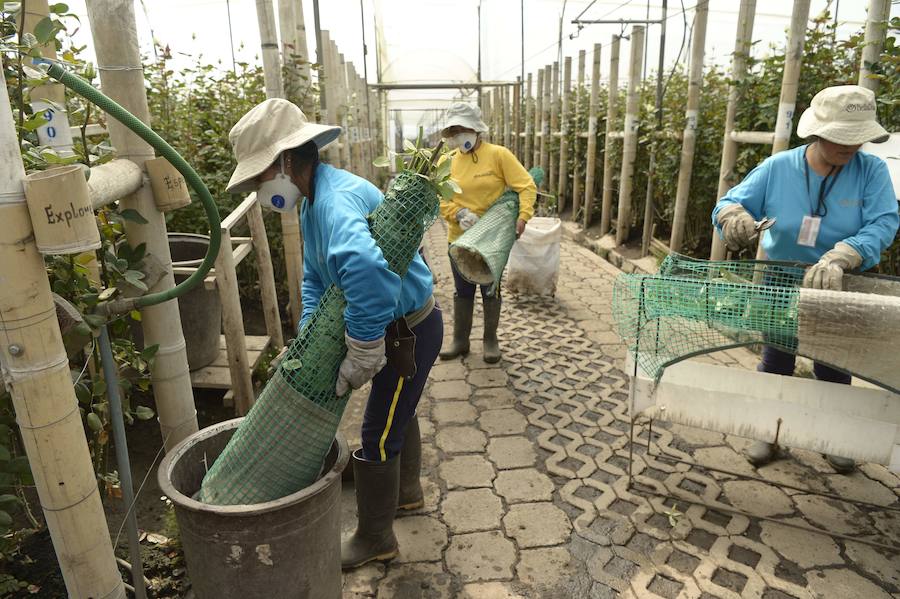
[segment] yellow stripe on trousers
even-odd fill
[[[387,418],[386,425],[379,442],[379,448],[381,461],[386,461],[386,455],[384,446],[390,430],[394,415],[397,403],[403,387],[404,378],[400,376],[396,390],[394,394]]]

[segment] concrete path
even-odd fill
[[[469,358],[437,364],[418,413],[422,430],[426,508],[396,520],[401,556],[387,565],[370,565],[344,576],[344,597],[483,599],[653,597],[676,598],[900,598],[900,555],[850,541],[802,531],[784,524],[728,512],[737,509],[788,523],[812,525],[838,533],[900,545],[900,512],[860,507],[779,487],[661,461],[653,456],[661,451],[712,466],[900,509],[900,479],[880,466],[866,465],[850,476],[837,475],[819,455],[794,449],[789,457],[756,471],[739,455],[747,440],[692,428],[654,423],[650,453],[646,450],[647,426],[640,426],[634,457],[635,480],[660,492],[658,496],[627,489],[629,422],[626,407],[628,379],[622,369],[625,348],[613,330],[611,315],[612,282],[619,271],[588,250],[564,240],[559,285],[555,299],[505,296],[501,326],[504,361],[492,367],[480,359],[481,341],[474,341]],[[443,229],[439,224],[431,230],[425,244],[437,278],[437,299],[444,308],[447,335],[451,330],[452,285]],[[756,358],[748,351],[729,350],[703,358],[738,368],[755,368]],[[343,527],[349,533],[356,523],[351,482],[343,493]],[[342,428],[358,445],[359,397],[349,409]],[[476,309],[474,339],[480,339],[481,312]],[[718,510],[697,506],[689,500],[720,506]]]

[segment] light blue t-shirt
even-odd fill
[[[900,222],[897,202],[886,164],[880,158],[858,151],[849,163],[842,168],[834,180],[834,175],[827,180],[809,167],[809,185],[807,190],[804,152],[808,146],[804,145],[769,157],[755,168],[717,203],[712,215],[713,222],[721,234],[717,221],[718,212],[724,207],[733,204],[740,204],[757,220],[768,217],[777,219],[776,224],[762,235],[762,247],[770,259],[814,263],[841,240],[855,249],[863,258],[862,269],[868,269],[878,264],[882,252],[894,241]],[[823,202],[828,211],[822,219],[815,247],[804,246],[797,243],[803,216],[815,216],[820,190],[824,183],[828,192]]]
[[[383,194],[371,183],[349,172],[319,163],[314,176],[315,191],[313,203],[305,197],[301,205],[301,225],[303,234],[304,268],[302,287],[302,324],[313,314],[326,288],[333,283],[343,291],[347,302],[345,320],[347,332],[352,338],[367,341],[383,337],[388,323],[422,307],[433,293],[433,276],[418,253],[403,278],[392,272],[370,232],[367,218],[383,200]]]

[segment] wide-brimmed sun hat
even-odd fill
[[[313,140],[320,151],[337,139],[341,132],[341,127],[311,123],[301,109],[287,100],[272,97],[257,105],[249,111],[234,125],[229,134],[229,138],[237,161],[237,165],[225,191],[232,193],[245,193],[256,190],[255,178],[271,166],[283,151],[301,146]]]
[[[487,125],[483,122],[481,109],[473,104],[462,102],[455,102],[450,105],[445,114],[445,122],[442,131],[454,126],[458,126],[473,130],[479,133],[483,133],[488,131]]]
[[[808,109],[804,111],[799,120],[797,132],[800,137],[805,138],[816,136],[831,142],[843,145],[857,145],[869,142],[880,143],[889,139],[889,133],[876,121],[876,108],[875,95],[871,90],[855,85],[827,87],[814,96]]]

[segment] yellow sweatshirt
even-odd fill
[[[536,196],[536,186],[528,172],[510,151],[502,146],[482,142],[474,152],[462,153],[457,150],[450,153],[448,159],[452,160],[451,167],[451,176],[461,187],[463,193],[455,194],[450,200],[441,202],[440,211],[442,216],[449,224],[448,242],[452,243],[463,233],[455,217],[460,209],[466,208],[480,216],[508,189],[518,192],[520,205],[518,218],[527,221],[533,216]]]

